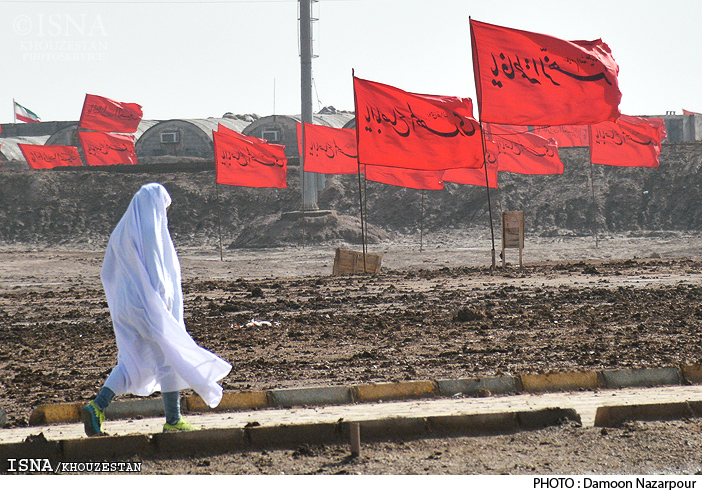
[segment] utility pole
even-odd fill
[[[300,10],[300,48],[301,70],[301,118],[303,123],[312,123],[312,54],[312,23],[311,8],[312,0],[299,0]],[[300,168],[303,211],[312,211],[318,209],[317,198],[317,180],[316,175],[304,171],[304,151],[300,163]],[[305,135],[303,130],[303,143]]]

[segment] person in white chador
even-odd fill
[[[222,387],[217,383],[229,373],[231,365],[197,344],[186,330],[183,315],[183,302],[180,264],[168,229],[167,212],[172,200],[165,188],[158,183],[145,184],[136,194],[109,239],[101,274],[114,329],[118,351],[118,361],[96,398],[82,409],[82,418],[87,436],[101,434],[105,410],[116,395],[129,393],[145,397],[159,390],[163,398],[166,420],[164,431],[193,430],[192,426],[182,419],[180,407],[180,390],[191,388],[213,409],[222,400]]]

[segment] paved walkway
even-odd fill
[[[648,388],[627,388],[623,389],[496,396],[481,398],[442,398],[434,399],[282,409],[278,408],[248,411],[189,414],[186,418],[195,427],[203,429],[241,429],[248,425],[267,427],[337,423],[341,418],[345,422],[381,421],[406,418],[452,416],[528,411],[550,408],[574,409],[580,416],[583,426],[594,426],[596,408],[604,406],[622,406],[687,402],[702,402],[702,385],[686,386],[668,386]],[[62,441],[86,438],[82,425],[74,423],[9,429],[0,429],[0,444],[20,443],[30,436],[42,433],[48,441]],[[108,420],[103,428],[112,436],[161,433],[163,418],[144,418],[124,420]]]

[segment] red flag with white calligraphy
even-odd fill
[[[481,135],[479,123],[472,117],[472,104],[470,99],[447,96],[425,95],[411,93],[383,84],[360,79],[353,76],[354,88],[358,159],[363,164],[386,166],[420,170],[443,170],[449,168],[479,168],[483,163]]]
[[[216,176],[216,183],[235,186],[262,188],[272,187],[279,188],[286,188],[287,160],[281,145],[273,145],[265,143],[259,143],[223,132],[213,131],[214,149]]]
[[[567,125],[594,124],[608,120],[616,120],[620,113],[618,106],[622,97],[618,85],[618,67],[607,44],[598,39],[594,41],[566,41],[550,36],[478,22],[470,19],[474,71],[479,112],[481,122],[523,125]]]
[[[75,166],[81,166],[83,165],[77,148],[72,146],[50,145],[40,145],[18,144],[18,145],[30,168],[35,169],[50,169],[58,167]]]
[[[555,140],[549,140],[529,132],[515,132],[514,127],[484,123],[484,129],[487,139],[495,144],[497,148],[497,163],[498,171],[532,175],[543,175],[562,174],[565,170],[559,157],[558,150]]]
[[[143,115],[141,106],[135,103],[130,103],[118,102],[101,96],[86,94],[79,124],[79,128],[89,129],[98,131],[122,133],[134,133],[137,129]]]
[[[559,148],[574,147],[585,147],[589,145],[589,127],[586,125],[560,125],[556,126],[535,126],[532,130],[533,133],[542,137],[555,140]]]
[[[640,167],[658,168],[662,142],[666,137],[665,125],[662,119],[652,119],[623,115],[615,122],[604,122],[590,127],[590,155],[592,163],[615,166]]]
[[[125,135],[100,132],[86,131],[79,131],[78,135],[83,151],[83,155],[87,164],[91,166],[126,165],[133,165],[137,164],[133,135]]]
[[[417,170],[371,165],[363,165],[362,171],[365,173],[365,178],[370,181],[401,187],[423,190],[442,190],[444,187],[443,177],[444,171]]]
[[[354,129],[330,127],[304,123],[305,137],[303,150],[302,131],[302,123],[297,123],[298,148],[300,148],[304,163],[304,171],[325,174],[358,174],[358,164],[356,146],[356,133]]]

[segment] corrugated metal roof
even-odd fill
[[[162,125],[171,124],[179,122],[190,124],[198,128],[212,141],[212,131],[217,130],[220,123],[228,128],[241,133],[251,122],[238,119],[228,118],[209,118],[205,119],[174,119],[158,122],[147,129],[153,128],[154,132],[159,129],[155,126]]]
[[[316,114],[315,117],[320,119],[325,122],[327,126],[338,128],[343,128],[347,122],[356,116],[352,113],[336,113],[334,114]]]
[[[135,141],[138,140],[141,135],[147,130],[153,126],[159,123],[161,121],[155,120],[142,120],[139,124],[137,129],[135,133],[134,132]]]
[[[21,144],[44,145],[49,138],[48,134],[40,136],[23,136],[0,138],[0,151],[5,160],[26,162],[26,161],[18,145]]]
[[[350,120],[354,118],[354,114],[350,113],[324,114],[315,113],[312,117],[312,124],[337,128],[341,128]],[[264,123],[268,123],[272,120],[283,119],[290,119],[297,123],[302,121],[302,116],[299,114],[295,115],[271,115],[263,117],[251,124]]]

